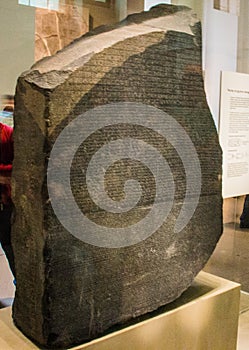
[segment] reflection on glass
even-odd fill
[[[28,0],[19,0],[18,3],[22,5],[30,5],[30,1]]]
[[[22,5],[26,5],[35,7],[49,9],[54,10],[58,10],[59,6],[59,0],[19,0],[18,3]]]

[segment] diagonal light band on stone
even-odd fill
[[[99,225],[88,219],[80,210],[75,200],[71,189],[70,178],[71,165],[75,154],[84,140],[96,131],[107,126],[121,124],[139,125],[153,130],[165,138],[176,150],[183,164],[186,178],[186,191],[184,201],[174,229],[175,233],[179,233],[189,222],[198,204],[201,190],[201,168],[196,150],[190,138],[182,126],[172,117],[163,111],[151,106],[140,103],[120,102],[97,107],[80,115],[67,125],[57,138],[50,155],[47,178],[48,190],[53,209],[61,224],[75,237],[85,242],[99,247],[116,248],[133,245],[149,237],[163,224],[171,210],[173,204],[175,188],[173,176],[167,162],[158,150],[142,140],[128,138],[124,138],[109,142],[97,151],[93,156],[88,166],[86,177],[87,185],[89,193],[98,206],[107,211],[118,213],[130,210],[137,204],[141,195],[141,188],[137,181],[131,180],[126,182],[124,188],[126,196],[123,201],[114,201],[105,193],[104,184],[104,174],[108,167],[116,161],[125,158],[138,160],[150,169],[155,179],[156,187],[156,197],[149,213],[138,223],[122,228],[110,228]],[[163,197],[164,201],[156,202],[159,194]],[[140,149],[147,150],[141,153]]]

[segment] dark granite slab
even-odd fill
[[[201,61],[201,27],[192,11],[184,7],[161,5],[146,13],[135,15],[115,26],[98,30],[81,38],[54,56],[40,61],[20,77],[17,85],[15,119],[15,155],[13,175],[13,198],[16,208],[16,218],[13,229],[13,238],[17,275],[17,286],[13,312],[14,322],[27,336],[43,346],[64,348],[98,337],[115,325],[129,321],[175,300],[189,287],[197,273],[202,269],[214,249],[222,231],[221,164],[221,154],[217,134],[204,92]],[[98,178],[105,171],[104,182],[99,186]],[[131,180],[136,179],[141,184],[139,189]],[[106,210],[115,202],[118,209]],[[125,198],[125,192],[130,184],[129,196]],[[96,161],[89,171],[92,158]],[[97,153],[105,148],[106,154]]]

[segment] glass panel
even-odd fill
[[[59,8],[59,0],[53,0],[51,1],[52,0],[48,1],[48,9],[54,10],[58,10]]]
[[[14,96],[17,77],[24,71],[28,70],[35,62],[46,56],[53,55],[74,40],[92,29],[102,25],[111,24],[123,19],[128,14],[145,10],[160,3],[190,6],[202,21],[202,31],[203,47],[202,51],[203,63],[203,72],[208,103],[211,109],[216,125],[218,125],[219,113],[220,72],[224,70],[249,74],[249,36],[248,32],[249,20],[249,0],[128,0],[13,0],[1,0],[0,5],[1,33],[0,70],[0,96],[8,94]],[[235,199],[226,200],[224,216],[229,224],[233,222],[239,223],[239,217],[242,211],[243,203],[239,206],[234,205]],[[9,112],[1,113],[1,118],[7,122],[6,118],[10,117]],[[2,97],[1,102],[1,107],[9,103]]]
[[[18,3],[23,5],[27,5],[40,8],[45,8],[53,10],[58,10],[59,6],[59,0],[19,0]]]
[[[38,7],[43,8],[47,8],[48,6],[48,1],[46,0],[30,0],[30,6]]]
[[[30,5],[29,1],[30,2],[31,1],[27,0],[19,0],[18,3],[22,5]]]

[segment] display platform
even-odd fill
[[[121,329],[115,331],[105,336],[85,344],[70,349],[72,350],[174,350],[209,350],[213,349],[220,350],[236,350],[239,311],[240,291],[240,285],[224,279],[204,272],[200,272],[189,289],[178,299],[153,313],[139,318],[139,322]],[[11,308],[9,307],[4,309],[0,310],[0,349],[9,350],[23,350],[40,349],[24,336],[13,324],[11,316]]]

